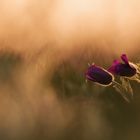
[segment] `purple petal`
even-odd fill
[[[114,74],[116,74],[116,69],[117,65],[122,64],[118,61],[120,60],[114,60],[113,64],[112,65],[108,70],[110,72]]]
[[[129,65],[129,62],[127,57],[126,54],[122,54],[121,57],[121,58],[124,63]]]
[[[130,65],[125,64],[121,64],[117,66],[116,69],[116,73],[121,76],[131,77],[135,75],[136,73],[136,69],[132,67],[128,66]]]
[[[107,70],[113,74],[115,74],[121,76],[131,77],[135,75],[136,73],[136,68],[135,68],[130,64],[129,63],[128,59],[126,55],[127,54],[123,54],[122,53],[121,58],[124,63],[121,63],[117,60],[114,61],[112,65],[112,66]]]
[[[102,68],[95,65],[91,65],[88,69],[86,73],[86,78],[91,81],[104,85],[108,85],[112,82],[113,78],[113,76],[108,72]]]
[[[129,65],[129,62],[124,64],[119,62],[120,61],[116,60],[112,63],[114,64],[107,70],[113,74],[115,74],[121,76],[131,77],[135,75],[136,73],[136,68],[132,67],[134,66]],[[126,62],[126,60],[127,56],[126,58],[124,54],[122,57]]]

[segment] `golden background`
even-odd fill
[[[139,96],[140,86],[135,82],[131,82],[134,92],[134,97],[133,101],[129,103],[125,102],[121,96],[111,87],[105,88],[91,84],[86,84],[84,74],[88,66],[87,64],[93,62],[105,68],[109,67],[115,58],[119,58],[122,53],[126,53],[131,61],[136,62],[140,61],[140,7],[140,2],[137,0],[39,0],[1,0],[0,3],[0,139],[3,140],[140,140],[140,135],[139,131],[140,127],[140,94]]]

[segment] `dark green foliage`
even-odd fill
[[[18,66],[21,64],[22,60],[20,56],[13,53],[5,52],[4,53],[0,53],[0,80],[1,82],[10,80],[10,79],[12,75],[12,74],[17,67]]]

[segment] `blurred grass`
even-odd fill
[[[103,111],[103,115],[107,120],[113,131],[110,139],[117,140],[124,140],[124,139],[128,140],[132,140],[134,136],[137,140],[140,138],[139,132],[138,134],[138,129],[140,129],[139,122],[140,124],[140,118],[139,120],[140,115],[139,108],[139,103],[138,99],[140,96],[138,95],[139,93],[140,87],[138,83],[134,82],[131,81],[132,85],[134,89],[134,99],[132,102],[128,103],[124,101],[120,94],[116,92],[114,88],[110,87],[105,88],[95,85],[91,82],[86,83],[85,80],[84,73],[86,69],[87,65],[86,66],[87,62],[86,61],[79,65],[76,60],[78,58],[73,58],[70,61],[73,61],[77,67],[74,68],[69,61],[62,63],[56,70],[53,75],[52,82],[58,94],[66,100],[75,96],[80,97],[81,99],[81,97],[88,101],[91,100],[94,102],[96,101],[100,103],[101,105],[101,110]],[[81,65],[85,65],[83,69]],[[108,64],[103,64],[106,65]]]
[[[22,60],[19,55],[15,55],[15,54],[11,52],[12,53],[8,52],[1,52],[0,55],[0,81],[2,82],[10,80],[11,77],[13,72],[22,62]]]
[[[40,140],[90,140],[94,139],[97,140],[134,140],[140,140],[139,128],[140,130],[140,113],[139,109],[140,103],[140,97],[139,93],[140,89],[139,83],[131,82],[134,92],[134,100],[129,103],[125,102],[119,93],[118,93],[111,87],[106,88],[95,85],[91,82],[86,83],[84,74],[87,67],[87,62],[94,60],[97,64],[99,59],[101,64],[101,57],[92,58],[90,54],[88,59],[82,51],[60,61],[58,64],[53,66],[50,78],[48,78],[48,73],[45,69],[34,74],[35,68],[30,65],[29,67],[24,61],[24,59],[17,54],[6,52],[0,54],[0,81],[1,85],[0,88],[0,123],[1,121],[0,130],[0,139],[3,140]],[[36,81],[37,84],[31,86],[28,82],[30,78]],[[23,80],[31,90],[27,90],[22,84]],[[40,75],[41,80],[35,79],[36,74]],[[45,63],[46,58],[44,58],[40,61]],[[26,78],[24,77],[24,73],[28,73]],[[12,98],[16,95],[20,98]],[[109,63],[104,63],[106,67]],[[20,74],[20,70],[24,70]],[[21,74],[23,77],[19,78]]]

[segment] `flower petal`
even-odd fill
[[[113,64],[112,65],[112,66],[107,70],[113,74],[119,75],[120,76],[131,77],[135,75],[136,73],[136,68],[132,66],[130,62],[129,62],[127,57],[126,54],[122,54],[121,57],[121,58],[124,63],[120,63],[118,60],[114,60]]]
[[[129,62],[127,57],[126,54],[122,54],[121,57],[121,58],[124,63],[129,65]]]
[[[111,84],[114,78],[113,75],[104,69],[100,67],[95,65],[91,65],[88,69],[86,73],[86,78],[89,80],[99,84],[102,85],[106,86]]]
[[[114,60],[112,66],[107,70],[110,72],[114,74],[116,74],[116,67],[121,64],[119,61],[120,60]]]

